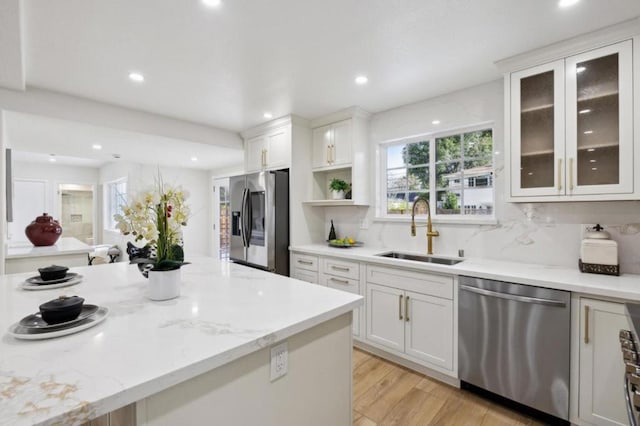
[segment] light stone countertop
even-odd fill
[[[89,253],[94,250],[92,247],[73,237],[62,237],[52,246],[41,246],[37,247],[29,242],[9,243],[6,248],[6,259],[26,258],[48,256],[79,254]]]
[[[364,247],[340,248],[329,247],[325,244],[312,244],[314,245],[293,246],[289,248],[293,252],[321,255],[366,262],[370,262],[407,269],[417,270],[457,275],[462,275],[538,286],[581,293],[596,296],[608,297],[636,301],[640,301],[640,275],[634,274],[624,274],[617,276],[583,273],[579,271],[576,258],[576,267],[572,268],[475,258],[466,258],[463,262],[450,266],[374,256],[377,254],[392,251],[391,249]],[[424,255],[424,253],[396,250],[404,252]]]
[[[41,424],[77,424],[141,399],[239,358],[350,311],[362,304],[362,296],[315,285],[211,258],[199,258],[182,268],[181,296],[173,301],[153,302],[145,297],[147,282],[133,264],[121,263],[71,268],[84,276],[83,282],[75,286],[44,291],[23,291],[18,285],[31,274],[0,275],[0,424],[22,425]],[[7,335],[7,329],[26,315],[37,312],[40,304],[62,294],[82,296],[87,303],[109,307],[110,315],[102,324],[72,335],[43,341],[22,341]]]

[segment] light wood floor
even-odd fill
[[[445,384],[355,348],[353,353],[354,371],[354,426],[409,425],[543,425],[537,421],[468,392]]]

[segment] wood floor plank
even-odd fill
[[[426,392],[435,397],[446,399],[460,391],[460,390],[452,386],[445,384],[434,379],[429,378],[423,376],[423,379],[418,383],[417,388]]]
[[[362,413],[369,418],[377,422],[381,421],[395,405],[405,397],[417,384],[421,379],[422,376],[408,370],[398,368],[393,370],[355,401],[355,409]]]
[[[354,426],[377,426],[377,423],[370,419],[365,416],[362,416],[358,419],[359,420],[354,422]]]
[[[363,351],[356,349],[354,349],[353,354],[353,366],[354,370],[356,368],[366,361],[372,358],[373,356]]]
[[[399,369],[399,367],[376,357],[372,357],[354,370],[354,376],[353,397],[355,401],[366,392],[380,380],[394,369]]]
[[[431,424],[436,425],[455,425],[466,426],[464,425],[474,426],[481,425],[488,410],[485,406],[476,402],[467,400],[456,395],[452,395],[446,402],[437,414]]]
[[[445,403],[445,400],[431,396],[425,392],[414,387],[402,400],[398,402],[379,424],[381,426],[413,426],[430,424],[433,419]]]

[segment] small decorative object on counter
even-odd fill
[[[333,178],[330,182],[329,187],[331,191],[332,195],[332,199],[336,200],[337,199],[344,199],[346,191],[349,189],[349,184],[345,181],[337,178]]]
[[[38,217],[25,228],[25,234],[31,243],[35,246],[53,246],[62,234],[62,228],[59,223],[46,213],[43,213],[43,215]]]
[[[73,320],[77,318],[82,310],[84,299],[77,296],[66,297],[68,296],[61,296],[57,298],[40,305],[39,309],[43,320],[50,325],[61,323]]]
[[[620,271],[618,259],[618,251],[617,242],[610,239],[610,234],[604,230],[598,223],[594,228],[588,229],[582,242],[581,249],[581,256],[579,260],[579,267],[581,272],[611,275],[620,275]]]
[[[39,268],[38,271],[42,280],[45,281],[60,280],[65,278],[67,274],[69,267],[54,265],[42,268]]]
[[[334,225],[333,220],[331,220],[331,225],[329,234],[328,239],[329,240],[334,240],[337,238]]]
[[[182,245],[182,234],[181,227],[186,226],[189,213],[189,209],[185,202],[189,194],[179,187],[175,188],[164,184],[161,177],[158,177],[155,189],[139,194],[133,198],[129,204],[123,206],[123,214],[114,216],[118,228],[122,234],[135,236],[135,241],[145,240],[147,244],[144,248],[138,249],[132,245],[128,245],[127,251],[130,256],[130,263],[137,263],[144,276],[149,278],[149,298],[153,300],[167,300],[180,296],[180,268],[189,262],[184,262],[184,253]]]

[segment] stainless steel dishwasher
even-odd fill
[[[569,414],[570,328],[570,292],[483,279],[460,276],[459,281],[459,374],[461,380],[499,395],[564,420],[568,420]]]

